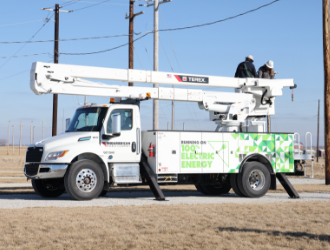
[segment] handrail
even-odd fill
[[[298,144],[298,151],[299,149],[298,154],[300,154],[300,137],[299,133],[294,133],[294,137],[293,140],[294,142],[297,134]]]
[[[310,154],[312,154],[312,134],[309,132],[308,131],[305,135],[305,142],[306,154],[308,154],[308,144],[307,141],[308,143],[307,139],[309,134],[310,136]]]

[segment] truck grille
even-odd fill
[[[32,176],[37,175],[39,166],[39,164],[27,164],[29,165],[25,165],[25,172],[27,175]]]
[[[43,153],[43,149],[42,147],[38,147],[34,148],[35,147],[29,147],[27,151],[26,160],[26,162],[41,162],[42,157]]]

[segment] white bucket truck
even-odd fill
[[[36,193],[44,197],[58,197],[65,191],[75,200],[89,200],[104,194],[113,186],[149,185],[158,201],[165,198],[158,184],[191,184],[196,186],[197,190],[206,195],[224,195],[232,188],[237,195],[244,197],[261,197],[270,189],[276,189],[276,177],[281,181],[291,197],[299,197],[283,173],[295,173],[293,141],[294,133],[266,133],[265,122],[260,120],[266,116],[275,114],[275,97],[281,96],[283,87],[296,88],[292,79],[285,80],[245,79],[135,70],[129,70],[66,65],[36,62],[32,65],[30,87],[35,94],[61,94],[111,97],[111,102],[107,104],[93,104],[84,106],[77,109],[65,133],[29,145],[26,156],[25,175],[31,179]],[[215,132],[205,131],[141,131],[140,102],[150,99],[196,102],[200,108],[209,112],[211,120],[217,125]],[[142,83],[152,83],[182,86],[234,88],[240,90],[235,93],[212,91],[205,91],[201,89],[171,88],[126,87],[93,82],[84,79],[96,79]],[[251,124],[244,125],[248,116]],[[118,102],[114,102],[114,98],[123,98]]]

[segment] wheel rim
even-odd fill
[[[78,174],[76,178],[76,184],[79,190],[83,192],[90,192],[94,190],[96,186],[97,182],[97,178],[95,172],[90,169],[82,169]]]
[[[264,173],[260,170],[252,170],[249,176],[249,182],[252,189],[257,191],[262,189],[265,185],[265,178],[266,180]]]

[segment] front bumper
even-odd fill
[[[65,174],[68,167],[68,165],[64,164],[26,164],[24,168],[24,172],[25,176],[31,179],[46,179],[63,178]]]

